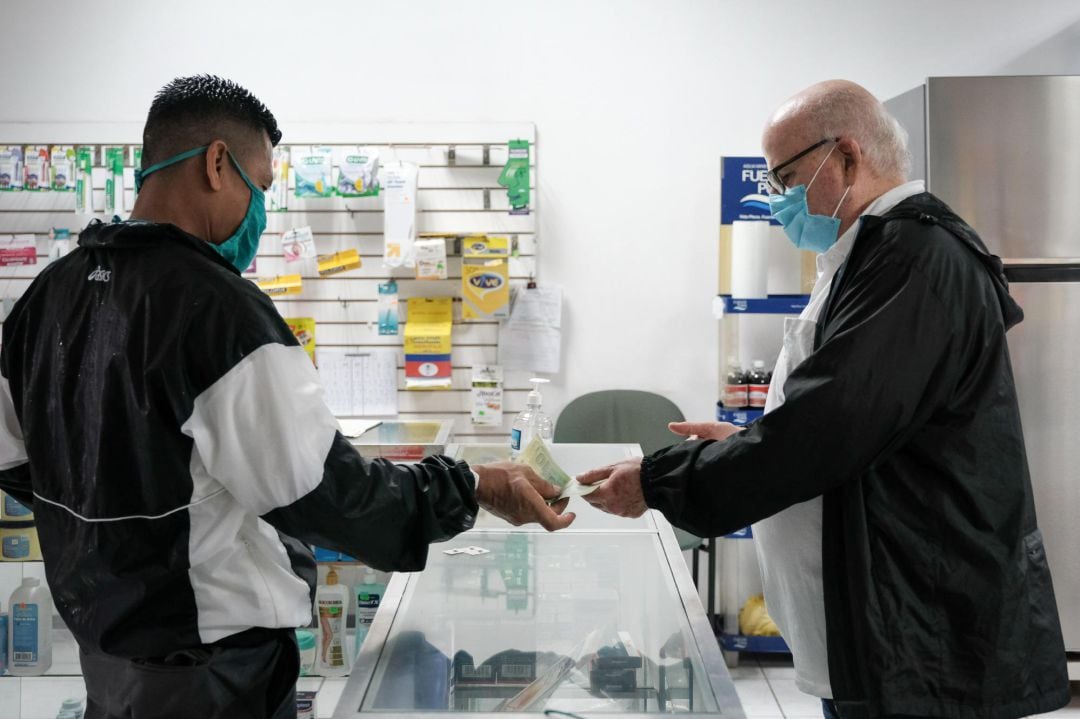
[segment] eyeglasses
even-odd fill
[[[796,162],[820,147],[830,142],[839,142],[840,138],[826,138],[817,142],[785,161],[768,171],[767,176],[767,181],[771,191],[777,194],[783,194],[788,188],[781,178],[779,173],[785,168]]]

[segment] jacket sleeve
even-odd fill
[[[733,531],[824,493],[856,477],[922,426],[949,390],[956,360],[950,314],[921,272],[910,266],[883,260],[864,267],[841,288],[820,347],[793,370],[784,386],[786,401],[745,430],[722,441],[687,441],[643,459],[641,486],[648,505],[661,511],[673,524],[700,536],[717,536]]]
[[[472,527],[478,510],[472,473],[466,465],[435,457],[410,467],[361,457],[338,430],[338,423],[325,404],[319,378],[307,354],[300,347],[271,342],[251,352],[195,399],[193,413],[181,429],[195,440],[191,469],[195,478],[206,476],[230,492],[238,502],[285,534],[310,543],[345,552],[378,569],[411,571],[424,568],[429,543],[449,538]]]
[[[21,426],[13,404],[9,383],[6,377],[0,376],[0,489],[13,497],[22,504],[32,509],[33,505],[33,493],[28,461]]]

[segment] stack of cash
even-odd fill
[[[559,499],[576,496],[585,496],[597,489],[600,485],[582,485],[558,466],[547,444],[539,436],[535,436],[518,457],[517,461],[529,466],[543,479],[560,489],[561,493]]]

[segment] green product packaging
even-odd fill
[[[139,169],[142,165],[142,146],[132,146],[130,149],[130,165],[134,168]],[[139,192],[132,182],[133,202]]]
[[[507,188],[508,201],[511,207],[510,214],[528,214],[530,198],[530,146],[527,140],[511,140],[508,145],[508,159],[498,179],[498,184]]]
[[[107,172],[105,190],[105,212],[108,218],[123,212],[124,190],[124,179],[123,175],[124,167],[124,147],[107,147],[105,151],[105,165]]]
[[[81,146],[76,149],[76,164],[75,168],[76,184],[76,213],[87,214],[93,212],[93,200],[92,171],[94,156],[94,146]]]

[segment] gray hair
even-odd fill
[[[820,129],[823,137],[847,137],[856,141],[870,168],[879,176],[906,179],[911,168],[911,157],[908,148],[908,133],[886,109],[882,103],[857,86],[836,88],[807,99],[799,109],[808,126]]]

